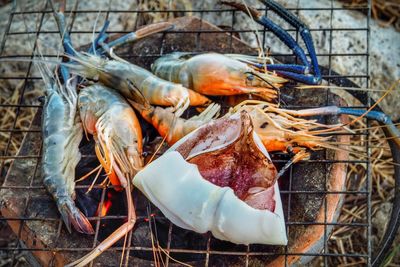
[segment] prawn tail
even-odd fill
[[[190,89],[188,89],[189,94],[190,104],[192,106],[207,106],[213,102],[210,99],[203,95],[197,92]]]
[[[67,200],[62,201],[62,203],[58,202],[58,208],[64,222],[69,232],[71,232],[71,223],[74,228],[78,232],[91,235],[95,233],[92,226],[89,221],[86,217],[75,205],[75,204],[72,199],[69,199]]]

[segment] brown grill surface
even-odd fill
[[[130,253],[130,265],[148,265],[153,260],[150,238],[150,225],[160,244],[171,256],[181,261],[200,266],[229,265],[252,265],[271,262],[279,265],[296,261],[301,257],[303,261],[312,256],[333,254],[328,252],[319,253],[326,243],[332,227],[339,224],[335,222],[338,213],[335,211],[339,206],[344,191],[345,168],[347,161],[346,153],[329,153],[325,151],[317,151],[309,162],[299,164],[292,168],[287,176],[281,179],[282,195],[290,244],[286,247],[253,245],[241,246],[217,240],[208,235],[202,235],[179,229],[164,218],[157,208],[151,205],[137,191],[133,192],[138,220],[133,232],[128,238],[133,242],[126,248]],[[19,154],[15,158],[0,193],[3,201],[1,212],[15,232],[42,264],[54,263],[60,265],[73,261],[88,252],[100,240],[105,239],[107,230],[100,226],[106,222],[116,221],[115,225],[121,224],[124,217],[125,208],[121,207],[120,214],[103,217],[90,217],[95,222],[96,232],[94,237],[81,235],[75,232],[69,234],[64,227],[54,204],[42,185],[40,166],[40,152],[41,142],[39,109],[29,132],[26,136]],[[174,51],[185,51],[192,52],[195,46],[197,52],[205,51],[228,52],[251,54],[256,53],[240,40],[212,25],[195,17],[183,17],[175,21],[177,26],[172,33],[160,34],[120,48],[116,53],[148,69],[155,57],[147,55],[158,55]],[[340,104],[339,99],[325,93],[316,94],[305,91],[302,93],[284,92],[293,97],[287,104],[293,106],[324,106],[327,102]],[[122,246],[121,242],[94,261],[97,265],[119,265]],[[96,166],[93,151],[88,143],[83,149],[83,159],[76,170],[88,169],[89,165]],[[103,201],[107,190],[97,188]],[[279,165],[288,160],[277,157],[274,162]],[[144,127],[145,134],[151,138],[151,129]],[[164,258],[165,264],[174,265],[174,261]],[[337,140],[348,141],[348,136],[339,136]],[[85,190],[88,185],[77,185],[78,190]],[[365,255],[347,255],[351,257],[362,257]],[[197,34],[200,29],[209,33]],[[146,218],[152,218],[151,223],[147,222]]]

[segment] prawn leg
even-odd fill
[[[128,42],[132,42],[150,35],[161,32],[170,30],[174,28],[174,26],[172,23],[164,22],[159,22],[161,23],[157,23],[149,25],[145,27],[134,32],[129,33],[115,40],[108,43],[109,48],[114,48],[119,46]]]
[[[276,176],[276,179],[279,179],[289,168],[291,166],[302,160],[305,160],[310,158],[310,154],[307,152],[303,150],[301,150],[295,154],[280,170]]]
[[[64,49],[67,54],[73,56],[75,55],[75,50],[73,47],[71,39],[68,31],[66,25],[65,17],[64,13],[65,7],[65,1],[63,1],[60,7],[59,12],[54,12],[54,16],[56,20],[61,36]]]
[[[129,33],[108,43],[104,42],[107,40],[108,36],[106,32],[109,26],[110,22],[109,20],[106,20],[100,31],[98,35],[94,40],[88,51],[89,54],[102,54],[106,53],[110,54],[110,51],[115,48],[127,43],[135,41],[151,35],[157,33],[170,30],[175,26],[172,23],[164,22],[149,25],[145,27],[134,32]],[[71,39],[66,27],[64,12],[65,5],[61,7],[60,12],[55,12],[54,15],[56,19],[60,29],[61,36],[63,39],[63,45],[65,50],[68,55],[73,56],[77,55],[73,47]]]
[[[98,35],[93,42],[88,51],[89,54],[94,54],[95,50],[97,53],[97,50],[99,46],[99,44],[104,42],[108,37],[108,34],[106,34],[106,30],[108,29],[110,22],[109,20],[106,20],[103,26]]]
[[[165,22],[159,22],[161,23],[157,23],[149,25],[145,27],[134,32],[131,32],[116,39],[108,43],[104,43],[106,38],[102,38],[103,33],[100,34],[98,38],[104,42],[97,42],[100,44],[101,48],[97,49],[96,52],[101,54],[102,53],[109,53],[110,50],[114,48],[118,47],[124,44],[138,40],[156,33],[157,33],[170,30],[175,26],[171,23]]]
[[[382,124],[386,126],[386,128],[391,136],[393,137],[396,143],[400,148],[400,132],[397,128],[393,123],[391,118],[386,114],[382,112],[376,111],[366,111],[358,109],[348,108],[333,106],[324,107],[312,109],[305,109],[300,111],[296,111],[294,115],[305,117],[309,116],[322,115],[338,115],[343,114],[352,115],[360,117],[366,117],[364,118],[375,120]]]

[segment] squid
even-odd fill
[[[210,122],[187,135],[176,143],[165,153],[136,174],[132,182],[151,202],[157,206],[170,221],[179,227],[201,233],[211,232],[215,238],[239,244],[248,244],[253,243],[262,244],[285,245],[287,241],[282,205],[277,180],[277,171],[268,153],[254,129],[249,113],[245,111],[241,111]]]

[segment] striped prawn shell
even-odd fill
[[[86,132],[95,136],[96,143],[100,148],[102,153],[106,159],[109,159],[109,163],[116,174],[122,187],[126,187],[128,182],[133,176],[143,165],[142,152],[143,152],[142,143],[142,134],[139,122],[133,110],[123,97],[113,90],[99,84],[94,84],[82,90],[79,95],[78,104],[83,125]]]

